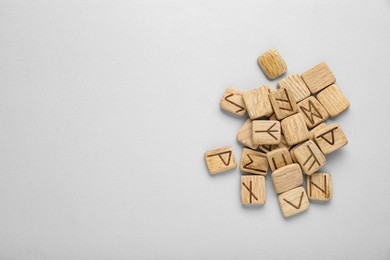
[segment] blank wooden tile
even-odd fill
[[[296,164],[290,164],[282,167],[274,171],[271,175],[273,183],[274,188],[277,194],[282,193],[302,185],[303,181],[303,176],[300,165],[295,163]]]
[[[234,114],[238,116],[242,116],[246,113],[246,109],[244,101],[242,95],[243,92],[233,88],[228,88],[225,92],[220,102],[220,108],[224,110]]]
[[[310,140],[314,141],[314,134],[321,129],[327,126],[327,124],[325,123],[321,123],[309,131],[310,139]]]
[[[293,189],[282,194],[278,196],[279,204],[282,211],[283,216],[287,218],[288,217],[292,216],[305,211],[309,209],[310,203],[308,199],[307,195],[303,187],[300,187]]]
[[[307,126],[310,128],[312,128],[328,119],[330,117],[325,109],[315,97],[311,96],[298,103],[298,109],[299,113],[303,115],[305,121]]]
[[[296,100],[291,91],[286,88],[282,88],[269,94],[269,96],[274,112],[275,115],[278,120],[281,120],[286,117],[293,114],[297,113],[298,110]]]
[[[295,149],[294,150],[294,155],[297,161],[300,165],[302,169],[305,174],[310,175],[317,171],[323,166],[325,165],[326,161],[326,159],[324,155],[318,147],[312,140],[309,140],[304,143],[300,145]]]
[[[252,133],[252,120],[248,118],[240,129],[236,137],[237,141],[238,141],[242,144],[254,150],[258,149],[259,145],[255,145],[253,142]]]
[[[340,89],[336,84],[333,84],[317,94],[317,98],[319,101],[321,103],[328,113],[332,118],[338,115],[347,109],[350,105],[349,101],[347,99],[343,94]]]
[[[244,93],[243,92],[243,97],[244,101],[248,114],[251,119],[256,119],[265,116],[270,116],[273,112],[272,106],[268,96],[270,92],[276,91],[271,87],[266,85],[261,87],[250,90]]]
[[[268,162],[266,154],[246,148],[244,148],[242,154],[240,164],[240,170],[244,172],[254,174],[267,175],[268,167]]]
[[[309,133],[306,124],[302,115],[298,113],[290,116],[286,118],[281,121],[281,125],[282,131],[286,140],[287,144],[292,145],[305,141],[309,139]]]
[[[325,62],[322,62],[302,74],[301,76],[303,80],[306,84],[312,94],[314,94],[329,86],[335,82],[336,80],[332,72],[328,66]]]
[[[333,152],[346,145],[347,145],[348,141],[342,129],[339,124],[335,123],[332,124],[319,130],[314,133],[314,139],[318,146],[325,155],[329,154]]]
[[[287,70],[287,66],[284,60],[280,54],[277,49],[270,49],[258,57],[258,63],[261,68],[268,79],[274,79],[280,76],[286,72]]]
[[[326,201],[331,200],[333,194],[332,187],[332,178],[330,174],[326,173],[315,173],[310,176],[307,177],[307,189],[308,195],[310,200],[315,200]]]
[[[253,143],[256,144],[262,144],[260,145],[267,144],[278,144],[280,143],[281,135],[280,122],[278,121],[266,120],[254,120],[252,123],[252,133]]]
[[[291,92],[295,98],[296,102],[299,102],[304,99],[310,96],[310,92],[306,85],[299,74],[291,74],[278,82],[278,84],[277,84],[279,88],[285,88],[291,91]]]
[[[265,179],[265,177],[260,175],[244,175],[242,176],[241,177],[241,198],[242,204],[258,204],[262,205],[265,204],[266,200]]]
[[[272,172],[282,167],[293,163],[291,156],[288,149],[286,148],[280,148],[271,151],[267,153],[267,157],[268,163],[270,167]]]
[[[226,171],[234,168],[237,166],[236,163],[232,148],[231,146],[226,146],[224,147],[223,147],[208,151],[204,155],[208,169],[211,174],[214,174]]]

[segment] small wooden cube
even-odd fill
[[[303,117],[300,113],[289,116],[281,121],[281,127],[285,138],[288,145],[292,145],[305,141],[309,139],[309,133],[305,122]]]
[[[332,124],[319,130],[314,133],[314,139],[318,146],[325,155],[329,154],[348,144],[348,141],[342,129],[339,124],[335,123]]]
[[[333,84],[317,94],[317,98],[332,118],[335,117],[347,109],[350,105],[349,101],[347,99],[343,94],[340,89],[336,84]]]
[[[329,117],[328,113],[320,103],[315,97],[311,96],[298,103],[298,110],[303,116],[306,123],[309,128],[312,128],[328,119]]]
[[[236,168],[236,163],[232,148],[231,146],[226,146],[224,147],[223,147],[208,151],[204,155],[208,169],[211,174],[214,174],[226,171],[230,169]]]
[[[258,204],[262,205],[265,204],[266,200],[265,179],[265,177],[260,175],[244,175],[242,176],[241,177],[241,198],[242,204]]]
[[[309,131],[310,139],[310,140],[314,141],[314,135],[318,130],[322,129],[328,125],[325,123],[321,123]]]
[[[270,49],[258,57],[258,63],[264,73],[267,77],[269,79],[274,79],[284,74],[287,70],[287,66],[284,60],[280,54],[277,49]]]
[[[225,92],[220,102],[220,108],[224,110],[234,114],[238,116],[242,116],[246,113],[246,109],[244,101],[242,95],[243,92],[233,88],[228,88]]]
[[[322,62],[302,74],[301,76],[304,81],[312,94],[314,94],[329,86],[337,80],[328,66],[325,62]]]
[[[292,216],[307,210],[309,209],[310,203],[308,199],[307,195],[303,187],[300,187],[293,189],[282,194],[278,196],[279,204],[282,211],[283,216],[287,218],[288,217]]]
[[[294,114],[298,111],[297,106],[296,100],[294,96],[291,91],[286,88],[282,88],[269,94],[269,97],[275,114],[277,119],[280,120],[290,115]]]
[[[290,164],[282,167],[274,171],[271,175],[275,191],[279,194],[287,191],[302,185],[303,181],[303,176],[301,168],[298,164],[294,163],[296,164]]]
[[[286,148],[280,148],[271,151],[267,153],[267,157],[268,163],[270,167],[272,172],[282,167],[293,163],[291,156],[288,149]]]
[[[295,149],[294,150],[294,155],[297,161],[300,165],[302,169],[305,174],[310,175],[317,171],[323,166],[325,165],[326,161],[326,159],[324,155],[318,147],[312,140],[309,140],[299,146]]]
[[[242,157],[241,156],[240,166],[240,170],[247,173],[258,174],[263,175],[267,175],[268,167],[268,162],[266,154],[252,150],[247,148],[243,148]]]
[[[266,120],[254,120],[252,123],[252,133],[253,143],[256,144],[278,144],[280,143],[281,135],[280,122],[278,121]]]
[[[255,145],[253,142],[252,133],[252,120],[248,118],[240,129],[236,137],[237,141],[246,146],[254,150],[258,149],[259,145]]]
[[[251,119],[256,119],[265,116],[270,116],[273,112],[272,106],[268,96],[268,95],[275,90],[271,87],[266,85],[261,87],[247,91],[247,92],[243,93],[243,97],[244,101],[248,114]]]
[[[310,92],[300,75],[296,74],[291,74],[285,78],[281,80],[277,83],[278,88],[285,88],[291,91],[291,92],[295,98],[296,102],[299,102],[304,99],[310,96]]]
[[[315,173],[310,176],[307,177],[307,187],[308,195],[310,200],[315,200],[326,201],[331,200],[333,194],[332,187],[332,178],[330,174],[326,173]]]

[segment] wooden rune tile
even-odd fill
[[[278,144],[280,143],[281,135],[280,122],[278,121],[266,120],[254,120],[252,123],[252,133],[253,143],[261,145],[266,144],[264,145],[273,144]]]
[[[270,92],[276,91],[271,87],[266,85],[261,87],[253,89],[243,93],[243,97],[246,108],[249,116],[252,120],[255,119],[265,116],[270,116],[273,112],[272,106],[268,96]]]
[[[270,49],[258,57],[258,63],[264,73],[267,77],[269,79],[274,79],[280,76],[286,72],[287,70],[287,66],[284,60],[280,54],[277,49]]]
[[[278,148],[267,153],[267,157],[268,163],[270,167],[272,172],[282,167],[293,163],[291,156],[288,149],[286,148]]]
[[[262,205],[266,203],[266,198],[265,177],[260,175],[245,175],[241,176],[241,200],[242,204],[258,204]]]
[[[310,92],[300,75],[296,74],[290,74],[290,75],[281,80],[277,83],[278,88],[285,88],[291,91],[291,92],[295,98],[296,102],[299,102],[304,99],[310,96]]]
[[[220,108],[224,110],[234,114],[238,116],[242,116],[246,113],[246,109],[245,104],[243,100],[242,94],[243,92],[233,88],[228,88],[225,92],[220,102]]]
[[[236,162],[234,156],[233,151],[231,146],[226,146],[224,147],[223,147],[208,151],[204,154],[205,159],[208,169],[211,174],[214,174],[226,171],[230,169],[236,168]]]
[[[296,188],[279,195],[278,198],[280,207],[282,211],[283,216],[287,218],[288,217],[292,216],[305,211],[309,209],[310,203],[308,199],[307,195],[303,187],[300,187]]]
[[[246,146],[254,150],[258,149],[259,145],[255,145],[253,142],[252,133],[252,120],[248,118],[240,129],[236,137],[237,141]]]
[[[328,66],[325,62],[322,62],[302,74],[301,76],[303,80],[306,84],[312,94],[314,94],[329,86],[334,83],[335,83],[336,79],[332,72]]]
[[[298,110],[300,114],[302,114],[304,119],[306,123],[309,128],[312,128],[328,119],[330,117],[325,109],[315,97],[311,96],[298,103]]]
[[[279,194],[287,191],[302,185],[303,181],[303,176],[301,168],[298,164],[294,163],[296,164],[290,164],[282,167],[274,171],[271,175],[275,191]]]
[[[269,94],[269,97],[275,114],[277,119],[280,120],[290,115],[294,114],[298,111],[297,106],[296,100],[292,93],[289,89],[285,88],[282,88]]]
[[[336,84],[333,84],[317,94],[317,98],[322,105],[332,118],[335,117],[347,109],[350,105],[349,101],[348,100],[343,94],[340,89]]]
[[[287,144],[292,145],[305,141],[309,139],[309,133],[305,122],[303,117],[300,113],[289,116],[281,121],[281,125],[282,131],[286,140]]]
[[[339,124],[335,123],[332,124],[319,130],[314,133],[314,139],[318,146],[325,155],[329,154],[348,144],[348,141],[344,133]]]
[[[268,162],[266,154],[246,148],[243,148],[243,150],[240,163],[240,170],[244,172],[254,174],[267,175],[268,169]]]
[[[326,173],[315,173],[310,176],[307,177],[307,189],[308,195],[310,200],[315,200],[326,201],[331,200],[333,194],[332,187],[332,178],[330,174]]]
[[[302,169],[305,174],[310,175],[317,171],[323,166],[325,165],[326,161],[326,159],[324,155],[318,147],[312,140],[309,140],[304,143],[300,145],[295,149],[294,150],[294,155],[297,161],[300,165]]]

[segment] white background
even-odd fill
[[[390,259],[390,208],[389,135],[390,0],[360,1],[225,1],[3,1],[0,8],[0,259],[306,259]],[[333,175],[334,197],[330,203],[312,203],[309,211],[286,220],[282,217],[269,175],[267,179],[267,204],[259,208],[247,208],[240,205],[238,169],[215,176],[208,175],[203,156],[206,150],[229,144],[233,146],[237,162],[241,155],[241,148],[234,137],[245,119],[232,117],[219,109],[219,101],[226,87],[230,86],[245,90],[269,84],[275,87],[277,81],[268,82],[255,61],[261,53],[272,47],[278,48],[287,63],[290,73],[300,73],[322,61],[326,61],[334,72],[338,84],[351,103],[350,109],[334,120],[341,124],[349,140],[349,145],[327,157],[327,164],[323,169]]]

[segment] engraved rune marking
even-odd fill
[[[274,156],[272,159],[272,160],[275,170],[283,166],[287,165],[287,161],[284,154],[282,154],[283,162],[284,160],[284,165],[282,165],[279,167],[277,167],[275,160]]]
[[[254,161],[250,156],[248,153],[247,156],[249,158],[250,162],[246,163],[243,167],[245,169],[254,170],[260,172],[266,172],[266,171],[259,169],[258,169],[254,167],[249,167]]]
[[[249,197],[250,203],[252,203],[252,198],[253,196],[256,200],[257,201],[258,199],[255,195],[252,190],[252,181],[250,181],[249,188],[243,181],[242,184],[248,191],[250,195],[250,199]]]
[[[290,108],[280,107],[281,110],[292,111],[293,111],[289,95],[288,94],[286,89],[283,89],[285,93],[286,97],[286,99],[284,99],[276,98],[276,100],[281,102],[286,103],[290,106],[288,107]]]
[[[233,94],[229,94],[231,95],[226,96],[224,99],[229,103],[239,108],[237,111],[234,111],[237,113],[242,111],[246,109],[245,108],[232,101],[227,98],[229,98],[235,95]]]
[[[223,152],[210,155],[206,156],[209,157],[218,156],[222,162],[223,162],[225,166],[228,166],[230,164],[231,154],[233,152],[229,151],[225,151],[227,152]],[[226,160],[221,156],[226,155],[228,156],[227,160]]]
[[[334,140],[335,142],[334,135],[334,131],[339,127],[335,127],[330,130],[318,136],[317,138],[321,138],[325,140],[325,141],[331,145],[334,145]],[[329,134],[330,133],[331,135],[331,139],[326,138],[325,135]]]
[[[290,205],[296,209],[298,209],[302,206],[301,205],[303,199],[304,193],[303,191],[301,194],[300,200],[298,206],[294,205],[293,203],[289,201],[284,198],[283,200]]]
[[[322,176],[324,177],[324,187],[322,188],[317,185],[317,184],[312,181],[312,177],[310,176],[308,176],[310,185],[309,186],[309,193],[311,197],[312,195],[312,185],[322,192],[323,193],[325,194],[325,198],[328,198],[330,194],[329,193],[327,182],[327,177],[326,175]]]
[[[302,110],[304,114],[309,120],[311,124],[314,124],[314,117],[316,117],[320,119],[323,119],[323,117],[320,113],[318,109],[316,108],[311,100],[309,100],[309,108],[307,108],[301,105],[300,107]]]
[[[309,149],[311,154],[310,155],[307,159],[303,164],[304,167],[308,162],[309,162],[311,158],[315,158],[314,159],[310,166],[308,170],[310,171],[311,169],[314,165],[316,162],[319,166],[320,164],[317,158],[314,154],[314,153],[309,145],[308,147],[307,145],[308,150]]]
[[[270,126],[267,130],[256,130],[255,133],[263,133],[261,132],[267,133],[271,136],[276,140],[277,140],[277,137],[273,134],[271,133],[275,132],[279,132],[278,131],[277,129],[272,130],[272,129],[276,124],[275,122],[274,124]]]

